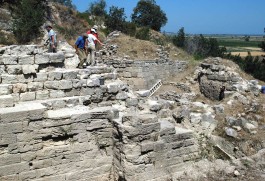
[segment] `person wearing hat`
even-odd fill
[[[83,68],[84,64],[85,63],[86,63],[87,56],[86,51],[86,47],[88,35],[85,33],[81,36],[79,36],[75,43],[75,48],[77,56],[78,55],[80,62],[78,68]]]
[[[92,27],[91,32],[92,33],[88,34],[87,43],[88,51],[90,55],[87,58],[87,62],[88,62],[93,66],[94,66],[96,62],[95,61],[95,49],[96,51],[95,44],[96,46],[95,42],[98,42],[101,46],[105,45],[94,35],[97,33],[95,29],[94,30]]]
[[[56,53],[57,42],[56,35],[56,34],[52,28],[52,26],[50,25],[46,25],[46,27],[45,27],[48,33],[49,43],[48,53],[49,52]]]
[[[91,30],[94,29],[92,30],[96,30],[95,31],[94,35],[98,40],[99,38],[97,31],[98,27],[99,26],[95,25],[89,30],[88,29],[87,34],[92,34]],[[97,41],[94,41],[95,45],[97,44]]]

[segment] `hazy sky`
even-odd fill
[[[166,25],[162,27],[162,31],[171,32],[177,32],[182,27],[184,27],[186,33],[203,34],[264,34],[265,22],[265,0],[156,0],[156,2],[167,15],[168,21]],[[108,12],[110,6],[115,6],[124,8],[128,21],[133,12],[133,8],[136,7],[138,0],[106,0]],[[72,1],[80,12],[87,10],[90,3],[97,0],[72,0]]]

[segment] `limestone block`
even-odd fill
[[[5,95],[13,93],[12,92],[12,85],[10,84],[0,84],[0,95]]]
[[[164,119],[159,121],[161,125],[160,136],[168,135],[173,134],[175,134],[176,130],[175,132],[175,126],[167,120]]]
[[[34,64],[36,65],[22,65],[22,70],[23,74],[36,74],[38,70],[39,66],[40,65]]]
[[[19,83],[15,84],[13,86],[13,93],[22,93],[27,92],[27,84]]]
[[[125,92],[120,92],[116,95],[116,99],[119,100],[125,100],[129,97],[127,93]]]
[[[0,158],[0,167],[2,166],[9,165],[17,163],[21,163],[20,162],[21,159],[19,154],[3,154],[5,155],[1,155]]]
[[[62,72],[56,71],[52,72],[50,72],[48,76],[48,80],[61,80],[62,78],[62,74],[63,76]]]
[[[130,99],[126,99],[126,106],[129,107],[134,106],[134,107],[138,105],[138,99],[136,98],[128,98]]]
[[[18,62],[18,57],[14,55],[9,55],[3,54],[5,55],[0,56],[0,64],[11,65],[16,65]]]
[[[20,65],[7,65],[7,73],[10,74],[21,74],[22,72],[22,66]]]
[[[17,142],[16,134],[2,134],[0,138],[0,146],[4,145],[4,146],[12,144]]]
[[[63,63],[65,59],[64,53],[60,51],[56,52],[58,53],[48,53],[49,55],[50,63]]]
[[[34,78],[34,82],[43,82],[47,81],[48,77],[48,74],[46,73],[36,73]]]
[[[80,61],[77,55],[72,56],[74,57],[68,58],[66,57],[65,61],[64,62],[65,68],[68,69],[72,69],[77,68],[80,62]]]
[[[49,54],[47,53],[43,54],[36,54],[35,57],[35,64],[49,64],[50,60],[49,58]]]
[[[34,92],[28,92],[24,93],[21,93],[20,96],[20,101],[31,101],[36,99],[36,93]]]
[[[36,94],[36,100],[44,100],[49,99],[49,94],[51,93],[47,90],[43,90],[41,91],[37,91]]]
[[[73,85],[72,86],[72,81],[66,80],[62,80],[60,81],[46,81],[44,84],[45,88],[52,89],[58,89],[62,90],[67,89],[72,89]]]
[[[2,84],[6,84],[17,83],[18,81],[17,80],[17,76],[15,75],[2,74],[1,76],[2,82]]]
[[[12,134],[19,133],[23,132],[22,122],[14,122],[16,123],[0,124],[0,133],[3,134]],[[1,162],[1,158],[0,161]],[[0,164],[1,167],[1,163]]]
[[[16,76],[17,80],[17,82],[22,83],[34,82],[33,81],[34,76],[30,74],[24,74],[26,75],[21,74],[23,75],[18,75]]]
[[[82,87],[80,91],[80,95],[82,96],[93,95],[95,91],[93,88]]]
[[[18,163],[10,165],[1,166],[0,169],[0,176],[4,176],[8,175],[17,174],[21,172],[28,171],[29,169],[29,164],[25,162],[21,163]]]
[[[36,178],[37,172],[36,170],[32,170],[28,171],[19,173],[19,180],[32,180]]]
[[[102,119],[104,120],[93,120],[89,123],[91,124],[88,124],[86,130],[91,131],[95,130],[102,129],[109,127],[111,127],[110,122],[106,119]]]
[[[44,86],[44,83],[42,82],[29,82],[28,85],[28,89],[29,91],[33,91],[42,90]]]
[[[23,65],[33,65],[34,63],[34,56],[32,55],[22,55],[18,57],[18,64]]]
[[[0,96],[0,108],[10,107],[14,106],[14,101],[12,96],[10,95],[4,95]]]
[[[50,97],[53,98],[60,98],[65,97],[65,95],[64,91],[60,90],[50,90]]]
[[[5,66],[4,65],[0,65],[0,74],[5,74],[6,73],[5,68]]]
[[[95,78],[91,79],[87,79],[87,86],[90,87],[95,87],[100,86],[100,80],[98,78]]]
[[[19,102],[20,98],[19,97],[19,93],[13,93],[11,94],[14,100],[14,102]]]
[[[77,77],[77,71],[66,71],[68,72],[63,72],[63,79],[69,80],[70,79],[76,79]]]
[[[108,93],[113,93],[114,94],[118,93],[118,92],[120,89],[118,84],[113,84],[115,85],[110,85],[106,86],[108,87]]]
[[[146,97],[150,95],[150,94],[149,90],[144,90],[140,91],[136,91],[137,94],[141,97]]]
[[[132,76],[131,72],[124,72],[123,75],[124,78],[131,78]]]
[[[154,142],[142,142],[141,145],[141,153],[146,153],[154,150]]]
[[[73,79],[72,81],[73,85],[73,88],[79,88],[83,87],[83,84],[81,80],[77,79]]]

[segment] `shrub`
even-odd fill
[[[147,27],[141,27],[143,28],[139,28],[136,33],[135,37],[138,39],[145,40],[150,40],[150,29]]]
[[[47,2],[44,0],[37,1],[35,0],[21,0],[18,4],[13,13],[14,17],[13,27],[13,31],[16,38],[19,43],[26,43],[31,41],[39,37],[40,33],[40,27],[44,22],[44,18],[46,7],[45,3]]]

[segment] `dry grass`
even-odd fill
[[[254,56],[260,56],[265,55],[265,52],[257,51],[251,51],[251,55]],[[248,56],[248,52],[231,52],[232,55],[241,55],[239,56],[244,57]]]

